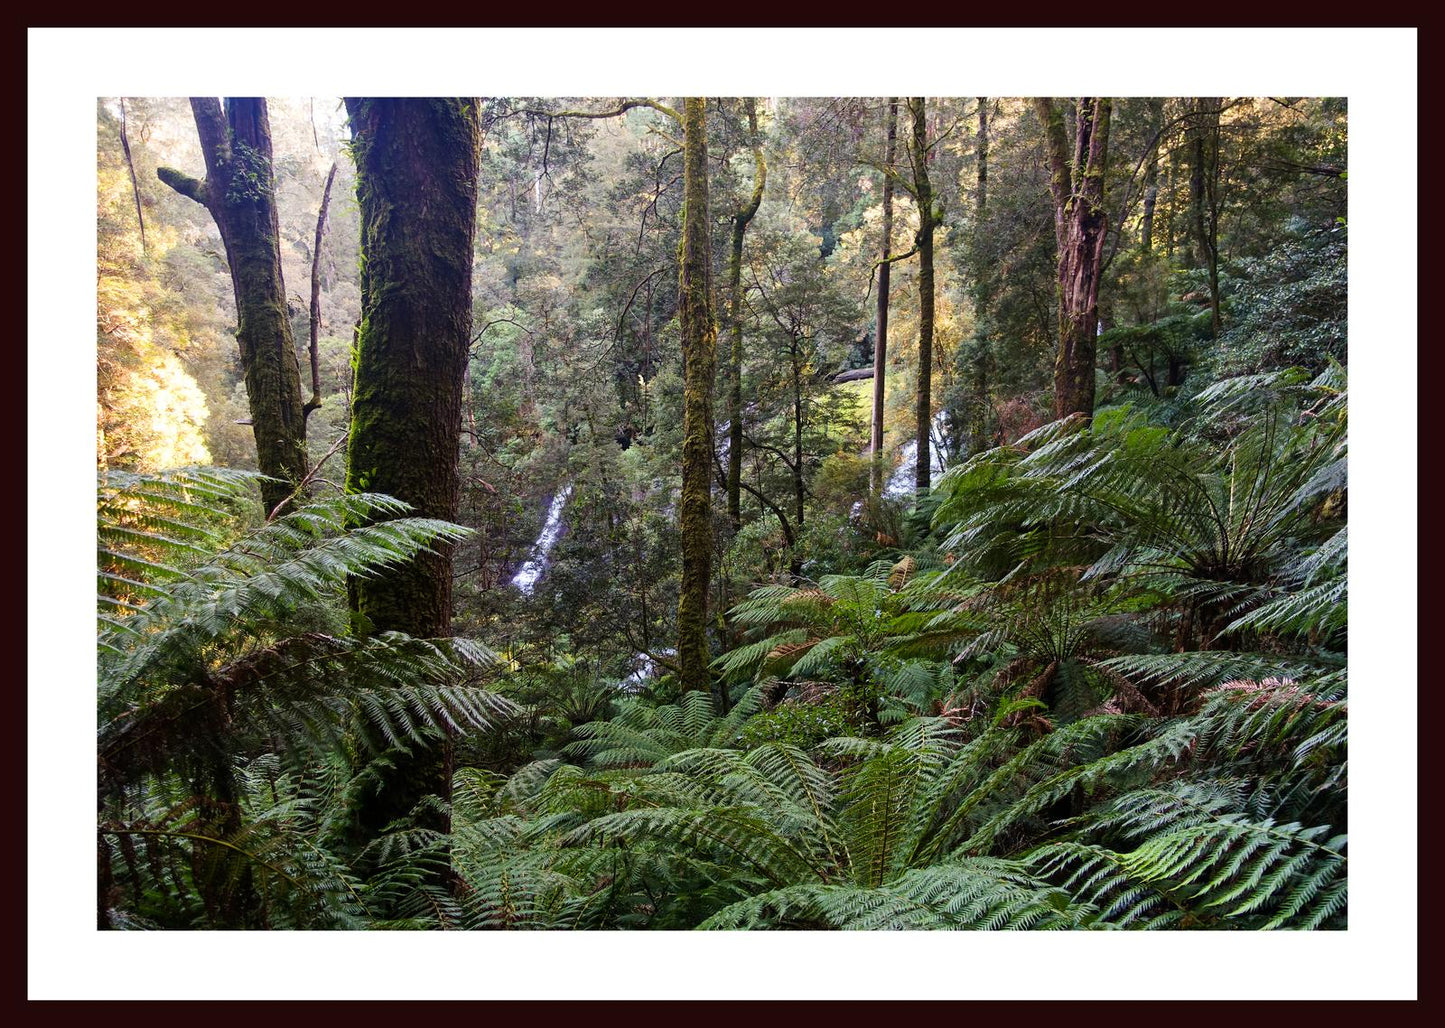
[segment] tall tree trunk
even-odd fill
[[[794,438],[792,472],[795,506],[796,527],[801,529],[804,523],[806,491],[804,476],[804,449],[803,444],[804,414],[802,358],[798,340],[795,336],[791,344],[791,378],[793,398]]]
[[[728,269],[729,277],[731,346],[729,364],[729,454],[727,484],[727,496],[729,515],[734,529],[741,527],[741,508],[740,504],[743,440],[742,384],[743,338],[743,292],[741,278],[744,237],[748,225],[759,209],[766,182],[766,166],[758,134],[755,98],[746,98],[746,106],[755,166],[755,177],[752,195],[746,205],[741,205],[732,218],[732,242]]]
[[[1168,169],[1166,191],[1165,240],[1165,255],[1168,260],[1173,260],[1175,250],[1176,188],[1176,158],[1172,149],[1168,155]]]
[[[1158,183],[1159,137],[1163,122],[1163,98],[1149,98],[1146,103],[1149,114],[1149,130],[1154,140],[1145,166],[1143,188],[1143,203],[1140,239],[1140,251],[1148,256],[1153,250],[1154,219],[1159,189]]]
[[[361,220],[362,321],[356,344],[347,489],[386,493],[410,503],[418,516],[455,520],[459,508],[458,466],[462,395],[471,325],[471,290],[481,134],[478,102],[469,98],[407,99],[347,98]],[[352,583],[352,606],[359,630],[376,633],[398,631],[423,638],[450,635],[452,607],[451,547],[440,546],[408,563]],[[363,815],[364,826],[374,831],[407,812],[423,794],[450,795],[449,753],[399,759],[394,774]]]
[[[320,272],[322,248],[331,192],[338,164],[334,160],[326,178],[316,228],[312,258],[309,333],[309,351],[312,395],[303,410],[303,420],[309,417],[310,413],[321,406],[319,362],[319,334],[321,323],[321,306],[320,302],[321,284]]]
[[[1108,98],[1078,98],[1072,164],[1062,117],[1050,98],[1035,98],[1035,105],[1044,128],[1054,206],[1058,264],[1058,300],[1059,342],[1054,374],[1055,416],[1061,418],[1076,413],[1092,416],[1095,390],[1095,353],[1098,323],[1097,305],[1107,221],[1103,203],[1111,104]]]
[[[680,254],[679,315],[684,372],[682,490],[679,514],[681,545],[681,579],[678,612],[678,658],[680,686],[683,690],[709,690],[709,650],[706,631],[712,546],[711,501],[711,464],[713,457],[713,419],[712,404],[716,359],[716,331],[710,304],[711,274],[707,185],[707,154],[705,98],[687,97],[683,109],[684,153],[684,207]]]
[[[967,420],[967,440],[970,454],[977,453],[986,447],[987,416],[990,407],[988,389],[990,357],[988,315],[992,284],[991,268],[983,249],[987,209],[988,129],[988,106],[986,97],[978,97],[976,144],[977,157],[974,229],[972,239],[972,259],[975,288],[974,295],[975,336],[969,357],[970,403]]]
[[[299,486],[306,472],[305,425],[298,364],[282,275],[270,129],[266,101],[262,98],[227,98],[224,111],[216,97],[192,98],[191,104],[208,170],[203,182],[168,167],[158,168],[158,177],[170,187],[208,208],[220,232],[228,258],[238,316],[237,336],[249,403],[260,471],[276,480],[262,484],[262,496],[267,512],[273,511]]]
[[[893,168],[896,161],[897,98],[889,98],[886,117],[886,142],[882,202],[882,241],[879,272],[870,449],[872,459],[871,490],[875,497],[882,493],[884,478],[881,461],[883,448],[887,360],[887,342],[891,270],[891,247],[893,227]]]
[[[1209,276],[1212,334],[1218,336],[1222,323],[1219,292],[1218,203],[1220,120],[1223,98],[1212,97],[1195,99],[1191,130],[1191,204],[1194,234]]]
[[[910,101],[913,125],[911,154],[915,193],[919,214],[918,250],[919,258],[919,349],[916,435],[917,457],[915,472],[916,495],[921,498],[931,486],[931,380],[934,325],[934,289],[933,238],[936,221],[933,195],[927,168],[928,150],[925,97],[914,97]]]

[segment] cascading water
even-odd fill
[[[572,492],[573,486],[570,482],[553,497],[542,529],[530,552],[529,557],[511,582],[529,597],[533,592],[537,583],[549,565],[549,554],[559,539],[563,529],[562,512]]]
[[[658,677],[659,666],[649,654],[634,653],[632,660],[634,670],[617,684],[617,688],[620,692],[631,694],[642,691],[650,680]],[[676,656],[676,649],[663,649],[656,652],[661,656]]]
[[[895,499],[913,494],[915,490],[917,451],[917,439],[907,441],[900,451],[900,462],[886,483],[883,492],[884,497]],[[930,445],[931,478],[935,478],[945,470],[939,446]],[[942,431],[944,413],[941,411],[933,417],[933,430],[936,435]]]

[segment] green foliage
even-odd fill
[[[1139,917],[1160,912],[1161,916],[1147,926],[1159,928],[1161,919],[1178,928],[1294,929],[1343,928],[1346,897],[1346,838],[1326,825],[1307,827],[1241,811],[1239,783],[1174,783],[1168,787],[1133,791],[1120,797],[1096,816],[1093,828],[1139,844],[1124,852],[1065,844],[1032,854],[1031,863],[1045,875],[1069,874],[1068,885],[1083,885],[1089,901],[1132,928]]]
[[[574,730],[578,739],[563,749],[567,755],[586,758],[597,767],[648,766],[674,754],[693,748],[735,745],[740,738],[743,724],[758,708],[761,698],[755,689],[746,694],[725,716],[717,716],[711,696],[698,692],[684,692],[675,704],[658,706],[636,699],[619,701],[620,712],[611,720],[587,723]]]
[[[906,588],[916,574],[917,562],[911,557],[892,565],[882,561],[872,563],[863,575],[824,575],[816,587],[766,586],[756,590],[728,614],[733,622],[748,629],[751,640],[716,659],[715,670],[735,680],[755,680],[772,674],[802,682],[814,677],[837,683],[850,726],[858,730],[878,727],[883,680],[896,663],[882,653],[886,643],[904,630],[908,597]]]
[[[345,581],[403,563],[437,539],[457,538],[463,530],[444,522],[402,517],[406,506],[389,497],[361,494],[317,502],[233,537],[227,507],[249,500],[256,475],[205,468],[156,476],[112,475],[101,480],[98,730],[102,924],[118,924],[133,916],[170,927],[313,927],[357,924],[367,908],[344,853],[346,799],[395,753],[457,731],[484,730],[512,708],[473,681],[495,658],[484,646],[462,639],[421,640],[390,633],[368,639],[331,634],[344,616],[341,598]]]
[[[774,742],[783,743],[806,750],[829,738],[847,733],[849,726],[849,710],[841,696],[835,694],[813,703],[788,701],[749,720],[739,742],[746,748]]]
[[[1322,630],[1342,624],[1332,600],[1343,594],[1343,581],[1330,574],[1340,566],[1346,432],[1344,394],[1333,370],[1304,386],[1255,379],[1232,388],[1225,382],[1200,394],[1201,412],[1189,425],[1171,432],[1126,407],[1105,409],[1082,431],[1061,422],[1033,433],[1017,447],[983,453],[943,478],[936,524],[949,527],[944,545],[965,555],[956,568],[1009,581],[1058,565],[1080,567],[1080,582],[1106,589],[1119,609],[1150,613],[1154,626],[1170,629],[1181,649],[1247,629],[1277,631],[1296,624]],[[1302,394],[1311,405],[1302,416],[1290,405]]]
[[[412,517],[393,499],[365,494],[319,500],[269,524],[254,503],[255,476],[210,468],[137,475],[182,460],[244,451],[238,386],[213,339],[229,343],[223,258],[178,241],[176,225],[199,227],[171,193],[143,198],[151,252],[141,253],[114,117],[101,110],[101,485],[98,501],[99,924],[108,928],[1335,930],[1347,927],[1348,610],[1345,141],[1343,101],[1231,98],[1207,206],[1218,227],[1222,332],[1214,337],[1209,258],[1192,222],[1189,119],[1181,101],[1121,100],[1110,140],[1109,196],[1129,183],[1154,214],[1148,239],[1129,193],[1100,295],[1098,405],[1092,417],[1047,424],[1056,339],[1056,259],[1031,106],[990,99],[989,193],[949,195],[939,268],[936,384],[958,444],[964,408],[984,440],[914,504],[869,496],[862,413],[870,384],[831,385],[838,369],[865,364],[879,225],[876,109],[855,100],[783,100],[762,115],[769,183],[744,251],[742,525],[714,515],[713,666],[733,705],[664,678],[627,697],[614,684],[677,637],[676,467],[682,442],[676,263],[682,211],[670,122],[646,108],[612,121],[529,114],[599,102],[489,99],[458,519],[477,530]],[[345,588],[444,541],[454,553],[457,626],[505,648],[504,662],[473,642],[350,634]],[[325,405],[309,424],[327,442],[344,429],[354,286],[355,211],[341,206],[323,273]],[[450,804],[437,795],[370,835],[353,812],[418,749],[446,737],[453,766]],[[888,433],[913,420],[916,271],[894,265]],[[287,277],[309,264],[314,207],[277,118],[277,190]],[[708,110],[713,197],[746,197],[754,170],[749,133],[726,102]],[[974,100],[940,102],[936,181],[968,184],[977,148]],[[566,526],[535,594],[509,588],[551,497],[567,487]],[[212,413],[188,399],[175,425],[145,423],[146,396],[188,398],[192,374]],[[163,103],[134,101],[131,144],[148,181],[143,124]],[[903,252],[916,210],[900,192],[894,254]],[[238,175],[231,202],[259,197]]]
[[[270,159],[243,141],[232,139],[230,175],[225,196],[226,203],[237,205],[252,203],[272,194]]]
[[[594,879],[548,880],[570,894],[557,909],[574,908],[598,887],[632,913],[627,923],[648,927],[917,929],[1162,928],[1228,929],[1341,927],[1346,893],[1344,836],[1323,821],[1308,822],[1299,800],[1304,791],[1318,799],[1338,786],[1321,777],[1323,747],[1342,745],[1338,707],[1287,685],[1236,683],[1192,715],[1163,720],[1103,715],[1034,739],[1016,729],[993,728],[969,742],[945,719],[916,719],[901,725],[885,740],[838,738],[810,754],[789,744],[687,750],[628,771],[587,771],[561,764],[527,769],[491,795],[525,818],[505,822],[518,849],[491,859],[591,869]],[[1239,717],[1257,702],[1307,716]],[[648,900],[664,882],[674,892],[665,907]],[[467,874],[494,874],[484,865]]]
[[[592,766],[531,768],[497,793],[523,797],[531,853],[553,845],[593,860],[614,854],[606,889],[626,881],[628,924],[651,927],[824,928],[1316,929],[1346,924],[1346,709],[1343,638],[1345,408],[1342,377],[1334,372],[1309,382],[1295,375],[1223,384],[1200,395],[1180,428],[1169,430],[1130,410],[1102,411],[1091,426],[1048,425],[1016,448],[979,454],[944,478],[934,524],[953,560],[948,570],[920,573],[916,560],[874,564],[863,576],[823,576],[816,587],[765,585],[732,610],[732,621],[757,635],[717,660],[718,670],[776,693],[775,674],[826,698],[822,706],[792,701],[719,736],[700,695],[688,707],[635,709],[631,727],[587,726],[569,752]],[[848,715],[848,734],[817,738],[826,711]],[[890,717],[858,720],[860,688]],[[1247,638],[1257,650],[1187,649],[1201,638],[1217,646]]]
[[[1347,245],[1345,229],[1339,225],[1323,230],[1297,224],[1291,233],[1265,255],[1240,262],[1241,281],[1230,307],[1236,314],[1221,337],[1212,362],[1216,376],[1258,373],[1294,366],[1304,367],[1317,374],[1331,362],[1344,362],[1347,352]]]

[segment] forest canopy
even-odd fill
[[[102,929],[1342,930],[1348,927],[1348,250],[1352,223],[1348,101],[1330,97],[672,97],[100,98],[96,104],[97,215],[98,817],[95,925]]]

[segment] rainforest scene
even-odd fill
[[[1347,929],[1348,102],[1319,96],[928,97],[109,97],[96,101],[98,749],[95,924],[99,929],[990,930],[1334,930]]]

